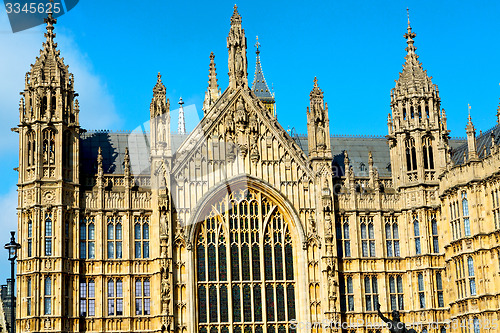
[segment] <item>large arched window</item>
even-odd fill
[[[266,326],[268,332],[296,332],[289,323],[296,318],[295,299],[295,279],[292,240],[288,224],[281,209],[259,193],[243,191],[238,194],[232,193],[221,202],[214,206],[205,221],[201,223],[196,241],[197,269],[197,298],[199,329],[200,333],[251,332],[264,332]]]

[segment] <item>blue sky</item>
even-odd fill
[[[306,109],[315,75],[329,105],[331,134],[387,134],[386,118],[390,110],[390,91],[403,65],[406,45],[403,35],[406,31],[406,7],[410,8],[412,26],[417,35],[415,42],[420,60],[439,88],[443,108],[447,111],[449,128],[452,136],[464,136],[468,102],[472,108],[472,117],[477,130],[486,130],[496,123],[496,111],[500,95],[499,30],[500,2],[496,1],[263,1],[238,1],[248,42],[249,82],[253,80],[255,65],[255,35],[260,37],[262,66],[268,84],[273,86],[276,96],[278,119],[284,128],[294,127],[298,133],[306,133]],[[82,1],[73,10],[58,19],[56,40],[70,70],[74,73],[81,106],[80,120],[83,128],[90,129],[132,130],[148,120],[150,99],[158,70],[162,74],[172,106],[182,95],[188,109],[188,130],[193,128],[198,119],[195,110],[200,114],[208,77],[209,54],[215,52],[219,83],[223,91],[228,84],[226,39],[234,1],[198,1],[192,2],[170,1]],[[44,38],[42,26],[12,35],[6,14],[2,11],[0,15],[0,132],[0,174],[0,206],[5,233],[0,236],[0,244],[8,242],[8,230],[16,228],[15,208],[17,204],[16,186],[18,151],[17,134],[9,132],[18,122],[19,91],[24,88],[24,74],[35,60]],[[4,249],[0,257],[0,283],[4,282],[9,272]]]

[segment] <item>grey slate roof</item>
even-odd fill
[[[103,170],[105,174],[124,174],[123,166],[125,153],[125,148],[128,147],[130,156],[132,174],[146,174],[150,173],[150,156],[149,133],[141,132],[120,132],[98,131],[89,131],[80,135],[80,169],[83,174],[88,175],[93,175],[97,173],[97,160],[98,148],[101,147],[103,159]],[[171,136],[173,149],[175,152],[188,135],[173,134]]]
[[[490,153],[492,141],[492,134],[497,145],[500,141],[499,142],[500,132],[500,125],[497,125],[492,128],[476,137],[476,144],[478,157],[482,159],[489,155]],[[467,141],[464,139],[464,143],[452,150],[452,160],[455,165],[459,165],[465,163],[468,158],[468,148]]]
[[[378,171],[380,177],[391,177],[391,171],[389,147],[386,138],[382,136],[334,136],[331,137],[331,143],[333,158],[333,163],[334,173],[339,176],[345,175],[344,155],[344,151],[347,151],[350,163],[353,168],[355,176],[360,177],[368,177],[368,158],[370,150],[373,156],[374,166]],[[307,156],[308,154],[308,145],[307,136],[303,135],[295,135],[293,138],[302,149]],[[450,142],[452,149],[461,146],[466,141],[463,139],[451,139]],[[336,166],[339,171],[335,172]]]
[[[97,173],[97,158],[98,148],[101,147],[103,158],[103,170],[105,174],[124,174],[123,165],[126,147],[128,147],[131,161],[132,174],[150,174],[149,145],[149,133],[139,132],[88,131],[80,135],[80,171],[86,175],[93,175]],[[389,149],[385,136],[340,136],[331,136],[331,142],[333,157],[333,166],[338,168],[337,175],[341,176],[345,174],[344,157],[344,151],[348,152],[350,162],[353,167],[355,175],[359,177],[368,176],[368,152],[372,152],[374,163],[381,177],[390,177],[391,173]],[[477,138],[479,157],[484,156],[484,152],[488,153],[491,146],[491,135],[492,131],[496,138],[500,138],[500,125],[497,125]],[[465,139],[451,139],[450,144],[452,148],[452,158],[456,165],[463,163],[463,151],[467,152],[467,144]],[[177,150],[189,134],[183,134],[171,134],[173,153]],[[293,138],[307,156],[308,154],[308,145],[307,136],[294,134]]]

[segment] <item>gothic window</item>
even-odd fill
[[[44,281],[44,315],[51,315],[52,296],[52,292],[51,277],[47,276]]]
[[[55,110],[57,105],[56,104],[56,96],[53,95],[51,98],[51,110]]]
[[[403,119],[406,120],[407,118],[407,116],[406,107],[403,107]]]
[[[397,310],[404,310],[404,305],[403,286],[402,277],[399,275],[395,276],[390,276],[389,279],[389,291],[390,295],[391,309],[392,311]]]
[[[354,311],[354,297],[353,280],[351,276],[348,276],[346,280],[346,284],[347,302],[347,310],[350,311]]]
[[[45,256],[51,256],[52,254],[52,246],[53,232],[52,227],[53,229],[52,220],[52,213],[46,213],[45,216]]]
[[[41,105],[41,112],[39,113],[44,114],[47,110],[47,97],[45,96],[43,96]]]
[[[470,236],[471,234],[470,224],[469,215],[469,209],[468,204],[467,193],[466,192],[462,192],[462,209],[463,213],[464,229],[465,236]]]
[[[340,238],[339,247],[339,254],[344,256],[345,257],[350,257],[351,255],[350,239],[349,228],[349,217],[344,215],[342,215],[338,217],[340,222],[337,226],[337,233],[339,240]]]
[[[416,255],[420,255],[421,254],[421,250],[420,231],[418,217],[414,216],[413,226],[414,228],[414,235],[415,247]]]
[[[377,277],[373,276],[373,277],[366,276],[364,279],[365,302],[366,311],[374,311],[378,302],[378,290]]]
[[[417,169],[416,153],[415,144],[415,140],[412,138],[405,140],[407,168],[407,172],[413,171]]]
[[[64,256],[67,257],[69,256],[70,244],[70,218],[69,214],[65,216],[64,235]]]
[[[387,257],[400,257],[399,234],[398,225],[397,221],[397,217],[393,216],[387,216],[383,219],[385,219],[385,229],[386,243]]]
[[[135,315],[150,315],[150,282],[149,278],[137,278],[135,281]]]
[[[474,318],[473,321],[473,327],[474,333],[480,333],[481,329],[481,325],[478,318]]]
[[[465,273],[465,269],[464,265],[463,260],[462,258],[458,258],[455,262],[456,274],[456,278],[457,290],[458,298],[462,298],[466,296],[466,290]]]
[[[366,166],[363,162],[361,163],[360,164],[360,171],[362,172],[366,172]]]
[[[439,249],[438,232],[437,222],[435,213],[434,212],[431,216],[431,229],[432,233],[433,251],[435,253],[439,253]]]
[[[293,245],[288,223],[279,207],[273,204],[259,193],[244,191],[228,195],[225,199],[214,206],[205,221],[201,223],[196,243],[197,273],[198,317],[201,332],[219,332],[218,327],[224,332],[228,332],[229,322],[233,323],[234,332],[262,332],[266,326],[269,332],[295,332],[288,324],[295,318],[295,279],[293,255]]]
[[[116,279],[109,279],[107,285],[107,291],[108,311],[108,315],[113,316],[119,316],[123,315],[123,284],[122,279],[118,278]]]
[[[425,104],[425,108],[426,118],[430,118],[429,106],[427,102]]]
[[[72,147],[73,139],[70,131],[65,131],[64,133],[63,146],[63,171],[65,179],[71,179],[72,175],[71,173],[72,159]]]
[[[424,280],[423,275],[424,274],[420,273],[418,275],[418,283],[419,301],[420,309],[425,309],[426,305],[425,304],[425,297]]]
[[[80,224],[80,259],[95,259],[95,218],[92,216],[88,216],[81,219]]]
[[[27,280],[27,287],[26,300],[27,308],[26,306],[27,312],[27,316],[31,316],[32,314],[32,281],[31,277],[28,277]]]
[[[461,225],[458,200],[455,200],[450,203],[450,210],[451,222],[453,238],[455,240],[461,238]]]
[[[421,119],[422,117],[422,109],[420,104],[419,103],[417,110],[418,108],[418,118]]]
[[[45,129],[43,132],[43,164],[46,165],[54,165],[55,163],[55,135],[53,130],[49,129]]]
[[[362,216],[364,217],[360,217],[361,227],[362,251],[362,257],[375,257],[375,241],[374,230],[373,217],[366,217]]]
[[[500,212],[499,195],[499,191],[500,190],[496,189],[491,192],[492,199],[493,215],[493,217],[495,230],[499,228],[500,226]]]
[[[93,279],[87,280],[89,281],[83,280],[80,283],[80,316],[86,317],[87,316],[95,316],[95,282]]]
[[[414,109],[413,105],[411,106],[410,107],[410,113],[411,119],[414,119]]]
[[[470,295],[476,295],[476,286],[475,279],[474,264],[473,259],[470,255],[467,259],[468,275],[469,281],[469,285]]]
[[[32,247],[33,229],[33,224],[30,216],[28,220],[27,245],[27,257],[32,257]]]
[[[109,216],[107,219],[107,255],[108,259],[122,259],[122,218],[120,217]]]
[[[440,332],[441,333],[446,333],[446,328],[445,327],[441,327]]]
[[[422,139],[423,152],[424,162],[424,169],[434,169],[434,161],[433,156],[432,139],[427,136]]]
[[[134,236],[135,240],[134,244],[135,250],[135,258],[149,258],[149,216],[136,216],[134,219]]]
[[[438,307],[444,307],[443,289],[442,278],[442,277],[440,272],[436,272],[436,287],[438,302]]]
[[[27,134],[27,166],[29,167],[34,166],[35,162],[36,150],[36,145],[35,132],[30,130]]]

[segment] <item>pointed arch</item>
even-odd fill
[[[292,237],[293,223],[283,207],[268,196],[268,192],[264,192],[249,184],[247,187],[231,188],[231,191],[219,192],[207,203],[210,207],[201,209],[201,215],[194,221],[199,221],[191,230],[195,232],[193,240],[195,270],[194,275],[197,306],[197,325],[208,332],[219,327],[232,327],[241,329],[251,327],[258,331],[265,327],[278,329],[287,327],[291,321],[297,318],[297,272],[298,259],[295,255],[298,236]]]
[[[214,202],[218,202],[221,197],[226,193],[237,191],[235,190],[246,188],[263,193],[273,202],[283,209],[284,216],[292,223],[292,229],[297,238],[298,242],[305,248],[307,240],[304,227],[295,209],[288,199],[278,191],[270,184],[262,180],[246,174],[234,177],[208,191],[197,204],[193,211],[195,212],[190,218],[186,226],[188,228],[187,233],[188,236],[186,242],[191,245],[195,244],[195,236],[198,231],[199,225],[210,213],[211,207]]]

